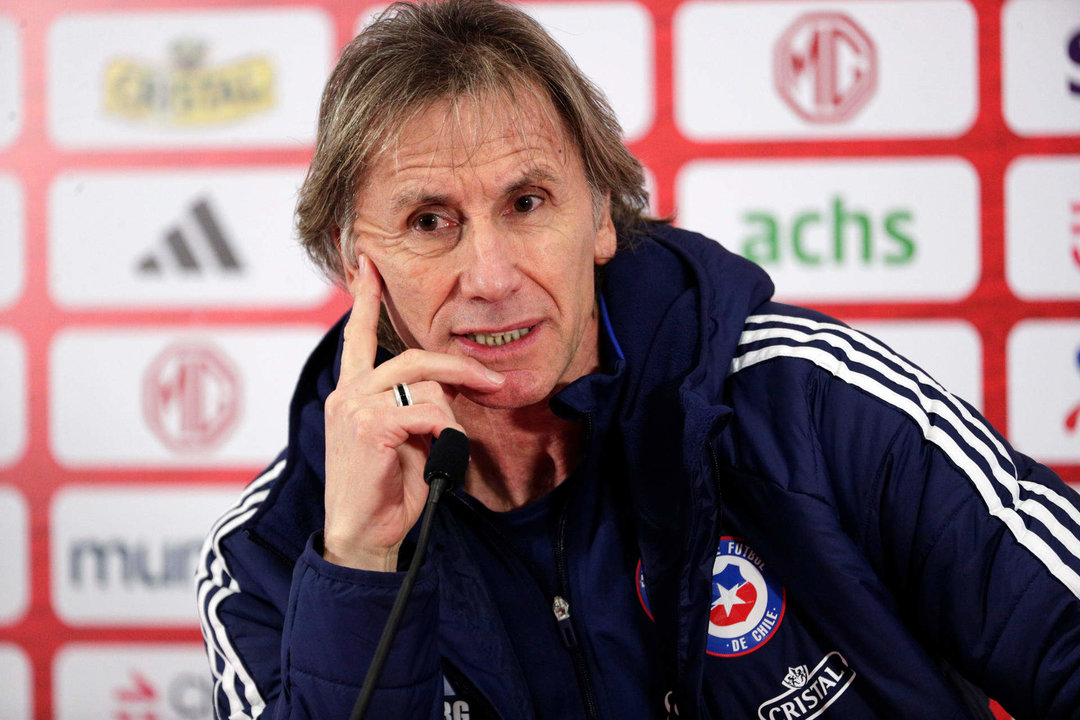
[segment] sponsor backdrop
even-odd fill
[[[0,0],[0,547],[0,718],[208,719],[209,682],[198,632],[192,573],[202,540],[218,512],[284,443],[291,383],[319,335],[348,305],[319,278],[292,242],[291,207],[312,148],[318,94],[336,53],[378,6],[349,0]],[[630,145],[647,166],[655,211],[708,234],[771,271],[782,299],[818,307],[881,337],[982,410],[1016,445],[1080,485],[1080,5],[1062,0],[886,0],[862,1],[593,0],[526,4],[609,95]]]

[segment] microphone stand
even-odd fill
[[[424,478],[430,485],[416,548],[405,577],[396,597],[359,695],[350,715],[350,720],[362,720],[373,695],[374,690],[390,650],[392,643],[425,554],[437,505],[443,493],[464,476],[469,456],[469,444],[466,435],[452,428],[446,428],[433,443],[424,471]]]

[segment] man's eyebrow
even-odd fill
[[[445,205],[450,203],[450,196],[446,195],[440,195],[428,192],[423,189],[417,190],[407,190],[399,195],[392,201],[391,210],[392,214],[397,214],[411,208],[427,205]]]
[[[452,205],[452,196],[445,194],[436,194],[420,188],[406,190],[394,198],[391,204],[391,212],[395,215],[407,210],[428,205]],[[502,192],[502,197],[508,197],[525,188],[535,185],[553,184],[562,185],[563,181],[558,174],[545,167],[535,166],[526,168],[520,177],[507,185]]]
[[[503,192],[504,197],[510,196],[529,186],[551,184],[562,185],[563,181],[559,175],[545,167],[539,166],[535,166],[526,168],[520,178],[508,185]]]

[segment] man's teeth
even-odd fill
[[[465,335],[468,339],[481,345],[494,346],[501,346],[519,339],[529,333],[531,328],[528,327],[499,333],[490,334],[480,333],[472,333]]]

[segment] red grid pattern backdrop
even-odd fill
[[[8,554],[0,566],[0,717],[202,718],[211,716],[191,579],[199,542],[216,515],[284,442],[287,402],[297,370],[320,333],[348,307],[342,296],[325,288],[290,243],[293,194],[311,153],[317,96],[335,57],[374,6],[343,1],[3,0],[0,4],[0,534]],[[649,170],[655,210],[764,264],[777,278],[778,295],[871,329],[972,401],[1018,446],[1080,484],[1080,7],[1050,0],[960,0],[701,2],[598,0],[528,5],[613,99],[631,147]]]

